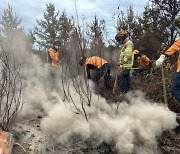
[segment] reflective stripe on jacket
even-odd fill
[[[122,63],[121,67],[124,68],[128,68],[126,69],[131,68],[132,68],[134,60],[133,45],[132,41],[131,41],[128,39],[124,40],[126,41],[123,46],[121,50],[120,51],[120,58],[119,58],[121,63]]]
[[[55,51],[54,49],[50,48],[49,51],[48,50],[51,60],[51,66],[56,67],[60,66],[59,65],[59,52]]]
[[[174,42],[172,46],[164,53],[169,56],[172,55],[177,52],[180,52],[180,39],[178,39],[178,40]],[[179,54],[178,61],[177,72],[180,72],[180,56]]]
[[[149,65],[150,61],[150,60],[146,55],[142,55],[141,57],[137,59],[137,63],[138,62],[140,66],[145,67],[147,67]]]

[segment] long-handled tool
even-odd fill
[[[166,86],[165,80],[164,69],[163,64],[161,67],[162,81],[163,85],[163,89],[164,101],[166,105],[167,103],[167,99]]]
[[[116,70],[116,72],[115,79],[113,89],[113,95],[115,93],[117,86],[118,76],[122,70],[121,68],[121,71],[118,67]],[[142,68],[137,68],[139,67],[135,68],[131,68],[131,70],[137,70]]]
[[[120,72],[121,71],[117,68],[116,68],[115,81],[114,80],[113,90],[113,94],[114,94],[117,88],[118,76]]]

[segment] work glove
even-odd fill
[[[160,59],[156,60],[156,67],[160,67],[163,63],[166,57],[163,53],[159,58]]]

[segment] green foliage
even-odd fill
[[[141,31],[141,27],[138,24],[138,17],[134,15],[134,13],[133,6],[129,6],[129,8],[127,10],[127,14],[123,13],[125,12],[120,11],[119,16],[118,14],[116,29],[119,30],[123,29],[124,30],[128,32],[130,38],[131,37],[133,40],[136,39],[138,35],[139,35]]]
[[[95,55],[101,56],[103,49],[105,46],[105,38],[107,34],[106,28],[105,26],[105,22],[104,20],[100,20],[100,22],[97,18],[97,16],[95,16],[93,20],[90,22],[89,27],[89,35],[90,49],[92,50],[92,54]]]
[[[60,25],[59,27],[58,17],[59,13],[58,11],[56,14],[54,5],[51,3],[50,3],[46,5],[46,13],[45,11],[43,15],[44,19],[42,20],[36,20],[37,22],[37,26],[34,26],[34,28],[31,32],[32,37],[34,38],[36,43],[41,47],[47,48],[52,45],[53,40],[57,37]]]
[[[29,52],[32,48],[32,43],[33,43],[30,35],[26,35],[21,26],[21,19],[14,13],[13,9],[9,4],[8,6],[4,11],[2,15],[0,17],[0,42],[2,42],[4,44],[6,48],[10,50],[14,50],[19,47],[18,44],[21,44],[21,40],[23,43],[23,40],[25,44],[22,44],[28,48],[26,48]],[[11,45],[9,45],[9,43],[10,41]]]
[[[161,27],[161,31],[158,29],[159,25],[158,25],[159,23],[156,18],[157,17],[157,13],[152,11],[149,6],[146,6],[144,11],[141,17],[138,18],[139,25],[141,25],[141,35],[139,35],[137,40],[135,40],[135,47],[142,51],[151,58],[155,59],[159,56],[158,55],[157,51],[160,50],[161,45],[162,43],[166,38],[164,32],[164,27]]]
[[[178,0],[150,0],[151,4],[150,2],[145,8],[144,11],[141,16],[134,16],[133,6],[129,6],[128,11],[127,9],[127,14],[121,11],[120,12],[118,16],[116,28],[117,28],[117,30],[123,29],[129,32],[129,34],[133,41],[135,45],[135,48],[146,54],[151,58],[156,59],[159,53],[156,51],[161,51],[162,49],[162,45],[166,44],[166,46],[170,46],[177,36],[177,33],[172,25],[174,19],[177,14],[178,14],[179,10]]]
[[[71,21],[72,20],[68,18],[65,12],[63,12],[60,16],[60,12],[56,12],[54,4],[50,3],[46,5],[46,13],[45,11],[43,16],[45,18],[40,20],[36,20],[37,22],[37,26],[34,26],[34,28],[31,32],[31,34],[38,46],[43,48],[46,49],[52,46],[53,41],[55,38],[59,38],[62,44],[63,45],[64,45],[68,42],[73,25]]]
[[[60,34],[60,39],[63,46],[65,46],[69,40],[72,33],[72,31],[74,27],[74,26],[71,19],[68,18],[65,11],[64,10],[59,18],[59,22],[60,28],[59,26]]]
[[[8,8],[4,10],[4,11],[0,18],[0,36],[2,37],[6,37],[11,33],[16,32],[14,31],[21,32],[23,31],[21,27],[20,28],[21,19],[19,19],[17,15],[15,14],[17,13],[14,13],[12,8],[9,4],[8,7]]]
[[[153,4],[150,10],[151,12],[151,19],[153,19],[157,22],[155,26],[157,25],[157,29],[156,33],[158,37],[160,35],[158,34],[164,33],[163,44],[164,42],[167,46],[168,45],[172,43],[173,43],[177,36],[177,33],[172,25],[173,22],[176,16],[180,10],[179,5],[179,0],[150,0],[152,3]]]

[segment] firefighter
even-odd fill
[[[111,88],[110,83],[111,79],[110,72],[111,65],[104,59],[97,56],[93,56],[91,57],[86,59],[85,57],[81,57],[80,60],[80,65],[83,66],[84,64],[84,68],[85,76],[87,79],[91,79],[92,81],[96,83],[103,77],[104,77],[104,83],[107,89]]]
[[[122,47],[119,53],[119,57],[118,59],[117,66],[121,73],[118,74],[120,74],[118,78],[119,78],[120,92],[125,93],[126,93],[130,90],[131,86],[130,71],[133,65],[134,59],[133,46],[134,46],[132,41],[128,38],[128,35],[126,31],[122,30],[118,32],[115,37],[116,41],[121,45],[122,45]]]
[[[133,75],[137,75],[141,76],[145,75],[150,74],[152,66],[152,63],[150,59],[145,55],[140,53],[140,51],[136,49],[137,50],[132,51],[134,52],[134,63],[137,63],[138,66],[136,66],[140,68],[136,70],[134,70]]]
[[[55,39],[53,42],[53,47],[48,50],[48,52],[49,58],[48,56],[49,60],[49,61],[52,67],[58,67],[59,65],[60,60],[59,62],[59,56],[60,42],[58,39]]]
[[[178,58],[178,63],[177,70],[175,74],[174,78],[172,82],[172,83],[170,90],[172,95],[172,97],[173,95],[180,104],[180,54]],[[178,38],[170,47],[170,48],[166,50],[163,54],[162,53],[157,61],[156,59],[156,66],[159,67],[161,66],[166,58],[167,57],[168,57],[180,51],[180,38]],[[180,14],[178,14],[175,19],[173,23],[173,27],[174,26],[176,27],[178,32],[180,32]]]
[[[51,68],[50,66],[50,73],[52,78],[56,78],[57,76],[57,67],[59,67],[60,62],[59,55],[60,43],[59,39],[55,39],[53,42],[53,44],[52,48],[49,48],[48,53],[48,60],[50,64]]]
[[[49,78],[49,85],[50,83],[49,87],[51,91],[52,91],[56,90],[54,91],[59,92],[60,90],[57,84],[60,77],[60,69],[58,69],[59,67],[60,61],[59,57],[60,43],[59,39],[55,39],[53,42],[52,48],[49,48],[48,53],[48,61],[50,65],[49,70],[50,75]]]

